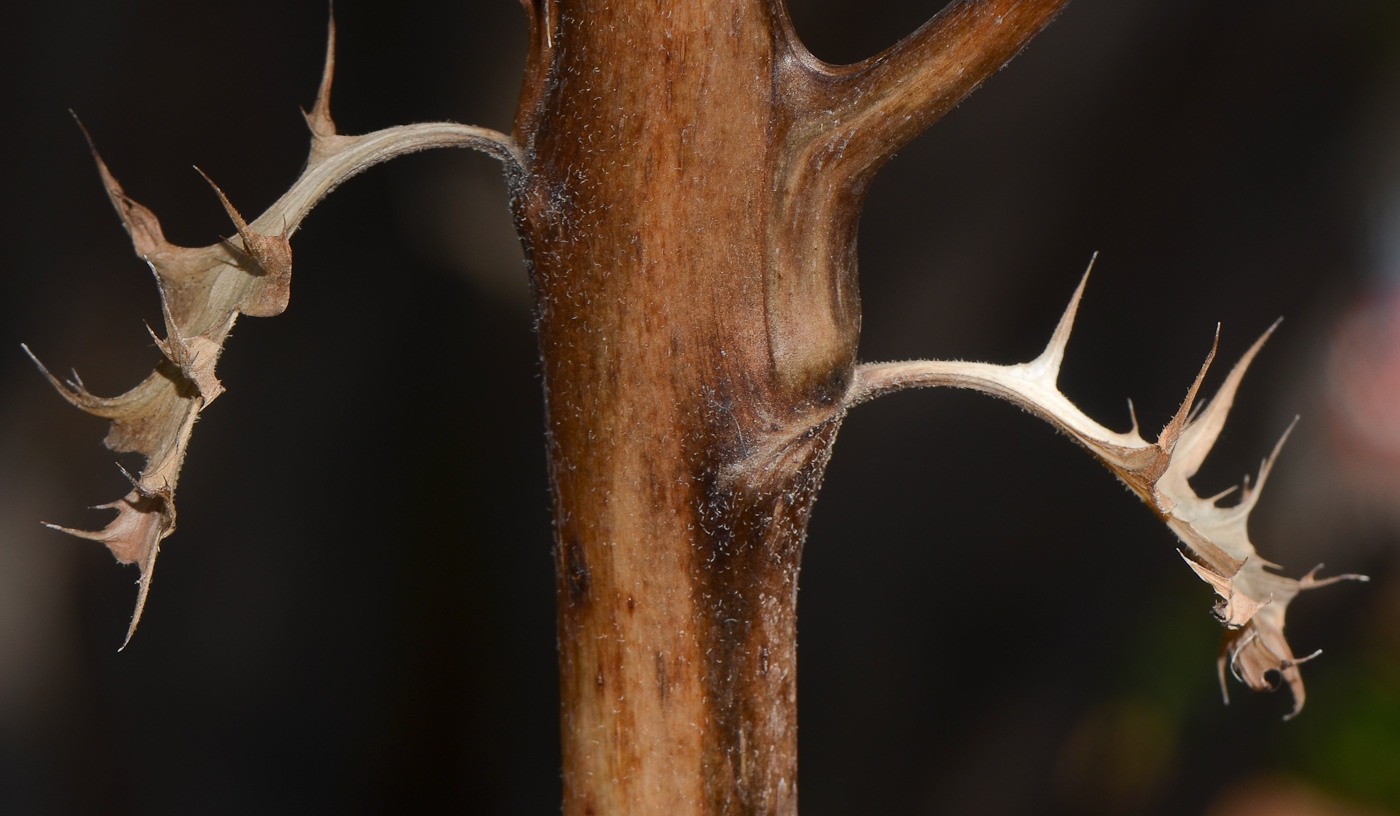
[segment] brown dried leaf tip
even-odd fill
[[[261,318],[280,314],[288,306],[292,259],[289,239],[315,204],[339,184],[375,165],[404,154],[440,147],[469,147],[489,154],[505,163],[508,181],[518,185],[526,172],[521,154],[511,137],[493,130],[453,123],[428,123],[394,127],[359,136],[337,134],[328,104],[334,69],[334,23],[332,19],[324,73],[312,113],[306,115],[313,140],[306,167],[287,193],[249,224],[214,183],[210,183],[236,229],[237,236],[199,249],[169,244],[154,213],[127,196],[94,148],[92,152],[104,187],[139,255],[154,273],[161,297],[165,338],[150,332],[163,358],[151,375],[127,393],[107,400],[90,394],[75,373],[73,381],[61,382],[30,354],[43,373],[65,399],[86,412],[112,420],[105,444],[114,451],[140,453],[147,461],[128,496],[101,507],[118,511],[116,517],[99,532],[50,527],[105,543],[121,563],[138,563],[141,573],[136,607],[126,638],[128,643],[142,615],[160,542],[175,529],[174,493],[190,435],[198,414],[225,390],[214,372],[225,341],[240,313]]]
[[[1152,443],[1142,438],[1135,417],[1128,433],[1113,432],[1086,416],[1057,389],[1058,373],[1088,275],[1087,270],[1046,349],[1032,362],[1008,366],[961,362],[925,361],[860,365],[848,401],[849,406],[904,388],[942,385],[975,389],[1004,398],[1045,419],[1091,452],[1160,516],[1182,543],[1181,554],[1193,571],[1221,596],[1214,613],[1227,628],[1218,668],[1224,695],[1226,666],[1253,690],[1275,689],[1280,678],[1290,689],[1295,703],[1289,718],[1300,712],[1306,696],[1298,665],[1309,658],[1296,659],[1283,634],[1287,606],[1299,592],[1343,580],[1368,580],[1363,575],[1342,575],[1318,581],[1315,569],[1298,581],[1269,571],[1277,566],[1260,557],[1247,536],[1247,522],[1288,432],[1262,464],[1255,485],[1246,477],[1238,503],[1224,507],[1217,503],[1235,489],[1204,499],[1189,484],[1219,436],[1244,373],[1275,327],[1263,334],[1229,373],[1213,400],[1196,411],[1196,395],[1215,353],[1214,345],[1180,408]]]
[[[265,237],[249,228],[220,194],[238,230],[241,243],[224,242],[201,248],[178,247],[166,241],[156,215],[126,194],[94,149],[93,153],[103,184],[139,255],[153,270],[161,296],[165,338],[149,329],[163,359],[147,379],[123,395],[109,399],[93,396],[78,379],[61,383],[34,357],[34,362],[64,398],[82,410],[112,421],[105,443],[113,451],[141,453],[147,461],[128,496],[101,507],[118,511],[116,517],[101,531],[91,532],[50,525],[57,529],[106,544],[120,563],[136,563],[141,571],[136,609],[127,634],[128,642],[141,617],[161,541],[175,530],[174,492],[192,428],[200,411],[224,391],[214,371],[223,345],[239,313],[275,314],[286,308],[291,253],[283,236]]]

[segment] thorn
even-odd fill
[[[1300,420],[1299,416],[1295,415],[1275,445],[1268,457],[1262,461],[1253,493],[1257,496],[1262,490],[1283,447]]]
[[[1317,572],[1324,566],[1319,564],[1299,580],[1300,589],[1313,589],[1344,581],[1370,582],[1369,576],[1358,574],[1343,574],[1319,580],[1315,577]]]
[[[90,133],[74,110],[70,108],[68,111],[81,131],[89,147],[95,158],[101,163],[101,160],[97,153],[97,149],[94,141]]]
[[[290,273],[291,263],[291,249],[286,237],[285,223],[283,234],[275,236],[265,236],[251,228],[230,202],[220,188],[199,167],[194,167],[212,187],[234,224],[243,243],[242,252],[252,259],[264,274],[276,276]]]
[[[76,391],[70,386],[57,379],[27,346],[22,343],[21,347],[26,354],[52,386],[70,403],[81,408],[79,402],[86,391]]]
[[[1223,704],[1229,706],[1230,702],[1227,684],[1226,671],[1226,663],[1230,659],[1228,647],[1222,644],[1222,648],[1217,660],[1217,673]]]
[[[126,477],[133,487],[140,491],[141,489],[138,479],[131,474],[119,461],[116,466],[122,474]]]
[[[160,273],[155,264],[148,261],[147,265],[156,281],[158,293],[160,299],[163,318],[166,322],[168,335],[178,339],[182,343],[184,342],[172,314],[169,303],[165,281],[161,278]]]
[[[1213,445],[1224,425],[1239,386],[1251,363],[1281,321],[1275,321],[1251,346],[1234,365],[1210,402],[1205,408],[1199,421],[1199,427],[1193,431],[1199,438],[1196,445],[1199,449],[1199,455],[1193,467],[1188,468],[1188,475],[1193,474],[1206,454]],[[1220,334],[1217,327],[1217,341]]]
[[[1137,419],[1137,410],[1133,405],[1133,398],[1128,398],[1128,418],[1133,421],[1133,428],[1129,429],[1130,434],[1134,434],[1141,435],[1140,428],[1138,428]]]
[[[1230,495],[1240,488],[1238,485],[1234,485],[1206,499],[1206,503],[1213,505],[1222,499]],[[1246,475],[1246,490],[1248,477]]]
[[[153,574],[155,562],[160,550],[160,541],[172,531],[174,527],[163,535],[158,535],[150,550],[144,562],[140,564],[140,575],[138,579],[139,590],[134,613],[127,632],[126,637],[118,652],[122,651],[129,645],[141,619],[148,596]]]
[[[54,530],[88,540],[96,541],[105,543],[106,539],[103,537],[102,533],[76,529],[46,522],[40,522],[44,526]]]
[[[1204,378],[1217,353],[1221,325],[1217,324],[1212,346],[1199,372],[1188,391],[1184,401],[1176,414],[1163,429],[1158,438],[1158,444],[1165,448],[1174,445],[1184,427]]]
[[[1282,661],[1280,669],[1294,667],[1310,661],[1322,655],[1323,649],[1318,649],[1309,655],[1291,660]]]
[[[1061,317],[1045,349],[1033,360],[1018,367],[1025,377],[1053,388],[1056,384],[1066,348],[1080,301],[1095,260],[1097,256],[1097,251],[1092,257],[1067,307]]]
[[[165,239],[158,219],[153,212],[129,197],[110,171],[97,150],[93,137],[74,113],[75,121],[84,135],[98,170],[103,187],[131,240],[138,256],[147,259],[161,249],[170,246]]]
[[[1289,686],[1294,702],[1294,706],[1292,710],[1282,718],[1284,722],[1288,722],[1300,714],[1303,709],[1305,698],[1305,690],[1301,678],[1301,674],[1295,670],[1290,677],[1285,678]]]
[[[322,78],[315,102],[310,112],[303,112],[314,137],[318,139],[330,138],[338,134],[330,110],[330,96],[333,83],[335,64],[336,31],[334,13],[334,2],[330,2],[326,54]]]
[[[80,120],[73,114],[76,123],[82,132],[98,170],[105,189],[122,218],[125,224],[127,219],[117,199],[126,197],[123,189],[112,174],[102,158],[90,133]]]
[[[240,236],[247,242],[246,234],[249,230],[249,226],[216,183],[197,166],[193,166],[195,170],[204,178],[214,191],[236,228]]]
[[[143,324],[159,350],[163,353],[161,354],[168,359],[171,357],[171,351],[163,339],[158,336],[148,322],[143,321]]]
[[[147,263],[156,279],[162,314],[166,329],[166,339],[160,338],[149,325],[145,323],[148,332],[165,358],[183,370],[189,362],[188,348],[170,309],[165,287],[154,265]]]
[[[1257,638],[1257,632],[1250,631],[1248,637],[1241,643],[1231,650],[1231,654],[1229,662],[1231,673],[1236,679],[1243,683],[1247,682],[1240,673],[1237,666],[1238,655],[1252,642]]]

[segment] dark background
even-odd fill
[[[926,391],[862,406],[847,420],[809,536],[801,596],[801,801],[804,814],[1347,814],[1400,812],[1400,440],[1400,387],[1358,407],[1346,395],[1400,380],[1400,5],[1391,0],[1078,0],[1023,56],[892,162],[874,184],[862,224],[863,360],[935,357],[1017,362],[1038,353],[1092,251],[1100,251],[1061,385],[1092,417],[1124,429],[1130,395],[1149,434],[1174,412],[1222,320],[1221,360],[1231,363],[1277,315],[1288,318],[1245,382],[1234,416],[1198,484],[1212,494],[1254,468],[1296,412],[1304,415],[1250,528],[1263,554],[1296,576],[1318,561],[1377,579],[1302,596],[1289,610],[1294,649],[1328,653],[1305,668],[1311,699],[1298,721],[1281,723],[1289,699],[1232,688],[1233,705],[1222,708],[1213,673],[1219,635],[1209,590],[1180,563],[1171,534],[1086,455],[1035,419],[976,394]],[[39,520],[96,527],[126,484],[100,443],[104,424],[65,406],[20,353],[23,340],[57,372],[76,366],[94,392],[114,395],[139,381],[158,358],[141,321],[160,324],[156,290],[106,201],[69,108],[81,116],[126,191],[158,213],[172,241],[202,246],[232,231],[194,163],[251,216],[295,178],[308,145],[302,118],[320,76],[326,8],[322,2],[139,0],[111,3],[52,1],[0,10],[0,196],[0,814],[556,813],[559,797],[552,565],[537,367],[524,275],[494,161],[469,152],[408,157],[357,179],[320,206],[297,237],[292,307],[276,320],[242,319],[218,371],[229,391],[201,418],[180,485],[179,532],[165,543],[144,620],[130,648],[117,654],[134,598],[135,568],[116,566],[104,548],[40,528]],[[523,56],[524,16],[511,0],[342,2],[334,115],[345,133],[441,118],[509,130]],[[938,0],[791,0],[798,29],[819,58],[852,62],[888,46],[940,8]]]

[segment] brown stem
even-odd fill
[[[515,207],[534,280],[545,390],[556,538],[565,814],[792,814],[796,813],[795,590],[803,533],[839,420],[854,345],[832,356],[843,363],[815,373],[797,392],[784,386],[768,342],[765,279],[778,272],[765,257],[775,152],[771,143],[772,75],[779,59],[765,0],[669,4],[560,0],[548,67],[532,74],[543,86],[523,96],[539,109],[520,112],[516,126],[530,172]]]
[[[796,583],[805,531],[852,380],[861,315],[855,277],[855,229],[864,186],[811,146],[823,133],[827,97],[847,80],[825,75],[794,35],[780,0],[718,0],[659,4],[652,0],[537,0],[531,4],[532,49],[515,128],[525,173],[513,202],[534,285],[545,394],[555,529],[565,815],[796,814]],[[982,36],[976,27],[944,36]]]
[[[543,97],[550,85],[550,72],[553,68],[554,37],[558,22],[558,6],[553,0],[521,0],[527,19],[528,42],[524,78],[518,100],[514,134],[521,139],[523,154],[529,156],[533,151],[533,139],[540,127],[540,119],[544,113],[541,107]]]

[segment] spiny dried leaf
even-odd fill
[[[1113,432],[1086,416],[1057,389],[1059,371],[1088,275],[1087,270],[1045,351],[1032,362],[1009,366],[961,362],[921,361],[860,366],[847,403],[852,405],[902,388],[939,385],[970,388],[1000,396],[1045,419],[1091,452],[1158,514],[1182,542],[1182,556],[1195,573],[1221,596],[1214,613],[1227,628],[1219,666],[1223,690],[1225,666],[1254,690],[1272,689],[1274,673],[1289,686],[1295,702],[1290,718],[1300,711],[1306,698],[1297,660],[1283,635],[1287,605],[1299,592],[1343,580],[1367,580],[1363,575],[1345,575],[1318,581],[1315,570],[1297,581],[1267,570],[1275,566],[1258,555],[1247,534],[1247,522],[1288,432],[1263,463],[1253,487],[1246,476],[1239,502],[1223,507],[1217,503],[1235,490],[1207,498],[1199,497],[1189,484],[1220,434],[1245,371],[1278,323],[1265,332],[1235,365],[1211,402],[1193,414],[1199,389],[1216,352],[1214,346],[1178,410],[1152,443],[1142,438],[1135,417],[1128,433]]]
[[[338,135],[328,105],[334,65],[334,21],[329,30],[326,66],[314,108],[306,117],[312,133],[312,149],[305,169],[286,194],[249,224],[212,180],[208,180],[234,225],[236,236],[203,248],[179,247],[167,241],[156,215],[127,195],[88,139],[102,183],[138,254],[154,272],[161,298],[165,337],[150,332],[164,359],[140,385],[116,398],[99,398],[87,391],[75,374],[73,381],[59,381],[30,353],[43,374],[69,403],[112,422],[105,444],[114,451],[140,453],[147,461],[128,496],[102,507],[118,514],[103,530],[92,532],[49,525],[80,537],[103,542],[120,562],[140,565],[138,602],[126,637],[128,643],[142,615],[160,542],[175,530],[174,492],[192,429],[200,412],[224,390],[214,371],[226,340],[239,314],[261,317],[278,315],[288,307],[292,260],[289,239],[315,204],[339,184],[374,165],[405,154],[438,147],[470,147],[487,153],[505,162],[509,181],[516,182],[524,173],[523,157],[509,136],[487,129],[448,123],[421,124],[391,128],[360,136]]]

